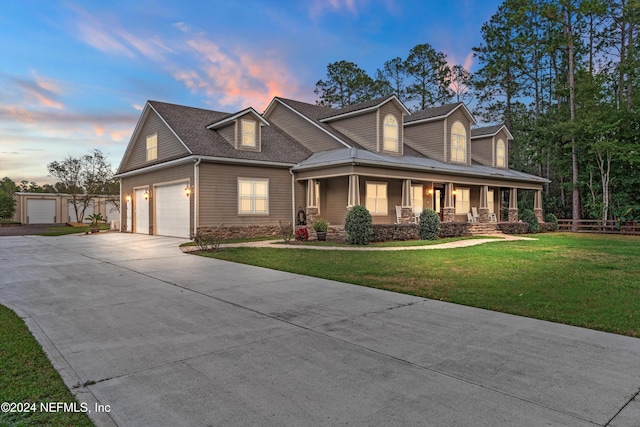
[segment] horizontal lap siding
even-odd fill
[[[424,155],[440,161],[445,161],[444,145],[443,141],[444,129],[444,120],[414,125],[405,127],[404,132],[404,139],[407,144]]]
[[[323,212],[322,216],[328,220],[330,224],[344,224],[347,213],[348,193],[348,188],[349,184],[348,177],[344,176],[321,181],[321,192],[323,188],[325,195],[321,194],[321,199],[325,200],[321,208]]]
[[[489,136],[485,138],[475,138],[472,142],[472,158],[479,163],[488,166],[493,166],[493,138]]]
[[[122,178],[121,189],[122,194],[121,209],[123,222],[126,221],[126,210],[127,206],[126,199],[126,195],[131,195],[133,200],[133,188],[148,186],[152,196],[149,201],[149,220],[150,228],[149,233],[154,235],[154,204],[155,198],[153,193],[153,186],[158,184],[181,180],[189,180],[192,186],[194,182],[193,173],[194,167],[192,163],[186,164],[164,169],[124,178]],[[190,215],[190,229],[193,230],[193,215]],[[193,212],[193,197],[191,197],[190,206],[190,211]]]
[[[320,129],[315,126],[286,107],[278,104],[266,118],[274,123],[288,134],[313,152],[323,151],[340,148],[345,148],[342,144]]]
[[[389,102],[380,107],[379,114],[380,119],[378,125],[378,130],[380,150],[385,154],[390,155],[394,155],[399,156],[403,154],[403,146],[404,136],[403,138],[404,130],[402,125],[403,121],[403,117],[402,112],[393,102]],[[389,114],[392,114],[395,118],[398,124],[399,129],[399,152],[384,152],[383,149],[384,121],[385,117]]]
[[[278,225],[279,221],[287,222],[291,221],[292,212],[291,199],[291,176],[288,169],[204,163],[200,165],[199,183],[199,226],[217,226],[221,224],[228,226]],[[239,177],[252,179],[269,179],[268,195],[269,209],[269,215],[238,215],[238,181]]]
[[[132,150],[126,163],[120,172],[124,172],[185,156],[189,154],[184,146],[153,110],[150,111],[141,128],[137,138],[133,143]],[[152,161],[147,162],[146,157],[146,138],[155,133],[158,135],[157,140],[157,159]]]
[[[377,152],[377,145],[376,129],[377,117],[376,110],[368,113],[355,116],[329,123],[329,125],[365,148],[373,152]]]

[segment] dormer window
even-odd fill
[[[242,120],[241,121],[242,134],[241,139],[241,145],[244,147],[256,148],[256,124],[254,121]]]
[[[383,151],[399,152],[399,130],[398,123],[396,119],[393,115],[389,114],[385,116],[383,130]]]
[[[496,167],[500,167],[502,168],[506,167],[506,148],[504,140],[500,139],[499,139],[496,144]]]
[[[149,161],[157,159],[158,154],[157,147],[157,133],[152,134],[154,135],[147,136],[146,141],[146,160]]]
[[[451,134],[451,161],[463,163],[466,163],[467,145],[466,131],[464,126],[459,122],[455,122],[452,127]]]

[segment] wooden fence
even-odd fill
[[[619,234],[640,235],[640,223],[634,221],[626,222],[621,225],[619,221],[611,220],[606,221],[598,220],[576,220],[578,232],[608,233]],[[559,231],[572,231],[573,219],[558,219]]]

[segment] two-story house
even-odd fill
[[[121,179],[123,230],[139,233],[187,237],[199,229],[222,225],[240,235],[275,234],[279,228],[279,221],[296,223],[301,210],[310,224],[319,215],[335,226],[343,223],[350,207],[359,204],[367,206],[375,223],[411,222],[423,208],[434,208],[445,222],[476,220],[481,222],[517,220],[517,190],[535,191],[535,211],[542,221],[541,191],[546,179],[508,169],[508,148],[511,135],[505,126],[474,128],[476,121],[463,103],[451,104],[412,113],[393,95],[341,109],[337,109],[276,97],[261,115],[251,108],[235,113],[224,113],[151,101],[146,104],[116,175]],[[507,218],[503,218],[501,204],[509,199]]]

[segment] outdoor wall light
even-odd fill
[[[427,191],[427,195],[432,195],[433,193],[433,188],[428,188]]]
[[[143,198],[146,200],[148,200],[150,196],[148,191],[146,189],[143,195]]]
[[[126,196],[126,201],[129,202],[131,201],[131,196],[132,195],[128,194]]]
[[[185,191],[185,195],[188,197],[190,197],[190,196],[192,192],[192,191],[191,187],[187,184],[184,190]]]

